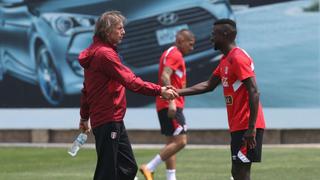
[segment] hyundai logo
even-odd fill
[[[176,23],[178,20],[178,15],[174,13],[164,13],[162,14],[157,18],[160,23],[164,25],[170,25]]]

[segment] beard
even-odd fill
[[[212,43],[214,50],[220,50],[220,45],[217,43],[212,42],[214,43]]]
[[[215,51],[216,50],[220,50],[220,44],[216,42],[215,43],[213,39],[211,39],[211,43]]]

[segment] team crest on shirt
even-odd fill
[[[223,77],[221,78],[222,86],[225,87],[229,87],[228,80],[228,78],[227,77]]]
[[[111,132],[111,137],[110,135],[111,139],[115,139],[117,136],[117,132]]]

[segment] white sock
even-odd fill
[[[158,154],[146,165],[148,169],[152,172],[154,172],[158,165],[159,165],[163,162],[159,154]]]
[[[166,173],[167,180],[176,180],[176,170],[174,169],[168,169],[167,168]]]

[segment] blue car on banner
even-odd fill
[[[0,0],[0,83],[4,76],[8,74],[21,80],[39,86],[43,96],[50,105],[58,106],[66,95],[80,94],[83,80],[83,70],[79,65],[77,59],[78,54],[91,43],[96,20],[99,15],[107,10],[119,10],[127,17],[125,38],[118,48],[124,63],[142,78],[156,82],[159,58],[162,52],[174,42],[175,33],[179,30],[185,28],[189,29],[195,33],[197,39],[194,51],[186,57],[186,63],[190,72],[200,64],[204,66],[217,59],[219,54],[211,48],[210,37],[212,25],[215,20],[221,18],[234,18],[228,0],[163,0],[159,1],[141,0],[134,1],[130,0],[12,0]]]

